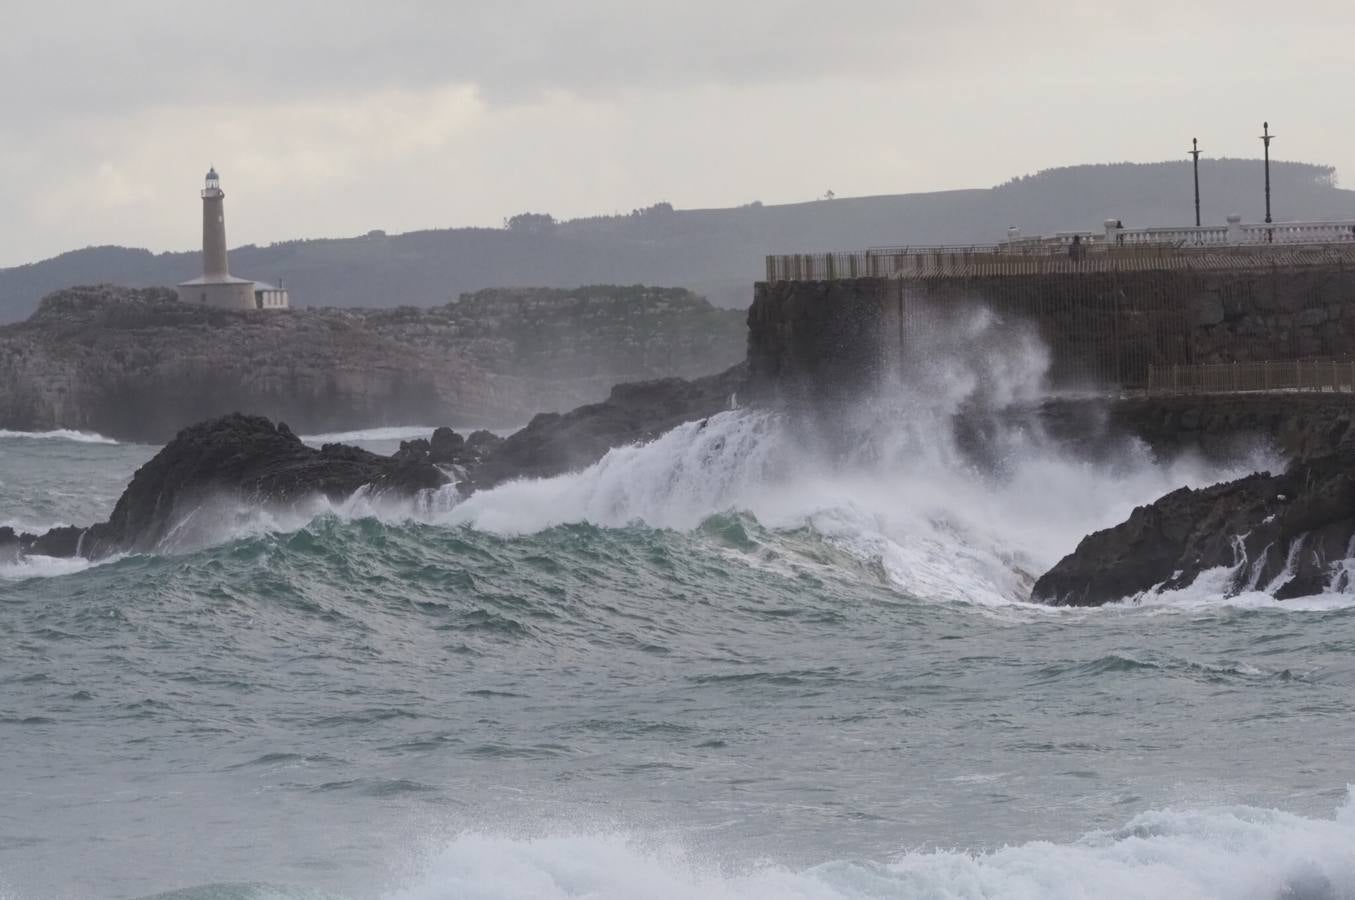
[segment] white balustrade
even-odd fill
[[[1177,244],[1184,246],[1215,246],[1272,243],[1311,244],[1355,242],[1355,219],[1314,222],[1283,222],[1268,224],[1242,224],[1240,216],[1228,216],[1228,225],[1135,228],[1116,228],[1114,220],[1107,220],[1105,236],[1083,235],[1082,241],[1105,245]]]
[[[1310,244],[1355,242],[1355,220],[1317,222],[1280,222],[1269,224],[1248,224],[1241,226],[1244,233],[1243,242],[1248,244],[1275,243],[1293,244],[1297,243]]]

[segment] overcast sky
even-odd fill
[[[621,211],[666,199],[681,208],[808,200],[831,189],[841,196],[990,186],[1018,174],[1071,163],[1182,158],[1194,135],[1209,156],[1258,156],[1261,119],[1272,122],[1275,157],[1328,163],[1355,180],[1355,2],[1348,0],[1158,2],[1154,0],[944,0],[803,1],[799,0],[521,0],[340,2],[336,0],[225,0],[211,5],[179,0],[0,0],[0,266],[24,263],[94,243],[188,250],[199,245],[198,189],[209,164],[222,172],[230,244],[500,222],[526,209],[566,217]]]

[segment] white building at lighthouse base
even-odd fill
[[[222,276],[203,276],[177,284],[177,290],[180,301],[185,303],[233,309],[253,309],[260,308],[256,301],[256,285],[253,281],[228,275]]]
[[[203,276],[177,284],[177,293],[180,301],[188,304],[247,310],[276,310],[289,308],[289,295],[284,287],[227,275],[223,276]]]

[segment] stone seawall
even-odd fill
[[[1255,393],[1101,399],[1069,398],[1045,400],[1034,413],[1038,425],[1060,441],[1095,455],[1099,447],[1114,448],[1125,436],[1139,439],[1164,458],[1190,451],[1215,460],[1237,459],[1256,449],[1274,453],[1286,459],[1310,459],[1337,452],[1355,450],[1355,394],[1328,392],[1259,394]]]
[[[831,402],[873,387],[884,363],[883,351],[897,330],[891,328],[885,301],[888,283],[874,278],[844,281],[757,283],[748,313],[747,357],[751,391],[760,398],[775,395],[790,402],[815,398]]]
[[[1240,274],[1218,273],[1200,281],[1191,297],[1193,362],[1265,361],[1322,356],[1348,356],[1355,352],[1355,267],[1326,266],[1297,269],[1273,269],[1267,272]]]
[[[1142,387],[1150,367],[1179,364],[1355,356],[1355,266],[1330,262],[1204,271],[1138,270],[910,279],[856,279],[759,283],[749,315],[749,362],[755,383],[803,392],[807,386],[815,390],[855,390],[898,363],[911,337],[962,307],[983,306],[1005,319],[1030,323],[1051,352],[1050,379],[1056,388]]]

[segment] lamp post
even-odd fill
[[[1201,152],[1198,148],[1198,140],[1192,137],[1192,150],[1188,152],[1193,157],[1194,191],[1195,225],[1197,228],[1201,225],[1198,168],[1198,164],[1199,156]]]
[[[1265,221],[1267,225],[1272,224],[1269,161],[1269,146],[1271,141],[1275,136],[1270,134],[1268,130],[1268,122],[1263,122],[1263,135],[1259,138],[1263,141],[1264,149],[1265,195],[1265,204],[1266,208]],[[1267,233],[1267,242],[1272,241],[1272,233],[1268,228]]]

